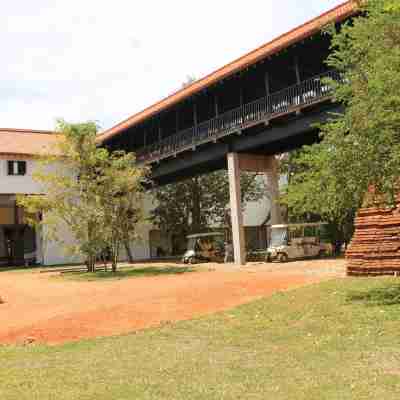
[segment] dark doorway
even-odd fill
[[[36,237],[34,229],[26,225],[4,225],[0,227],[0,264],[10,266],[20,266],[28,264],[34,264],[36,261]]]

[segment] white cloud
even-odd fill
[[[186,1],[172,0],[166,2],[158,0],[137,1],[117,0],[112,1],[100,0],[21,0],[3,4],[0,19],[0,31],[2,55],[0,66],[0,126],[50,129],[54,127],[54,118],[61,117],[74,121],[96,119],[106,128],[149,105],[179,87],[187,75],[202,76],[316,15],[342,2],[342,0],[310,0],[306,2],[297,0],[249,0],[245,1],[221,0]]]

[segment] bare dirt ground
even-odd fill
[[[241,269],[230,265],[204,264],[197,271],[176,275],[146,277],[107,281],[80,282],[56,279],[52,275],[35,272],[0,272],[0,294],[5,303],[0,305],[0,343],[22,343],[31,341],[55,344],[88,338],[123,334],[169,322],[188,319],[228,309],[274,293],[337,277],[344,277],[345,260],[316,260],[292,262],[283,264],[251,263]],[[148,266],[163,266],[160,264],[152,264]]]

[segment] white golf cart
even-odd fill
[[[182,261],[186,264],[196,264],[202,262],[224,262],[224,240],[225,234],[222,232],[210,232],[206,233],[195,234],[187,236],[188,241],[187,248]]]
[[[308,258],[315,258],[332,254],[332,246],[328,243],[323,243],[320,238],[324,236],[324,229],[327,223],[318,223],[289,224],[275,225],[271,226],[271,242],[267,251],[266,260],[269,262],[273,261],[286,262],[290,260]]]

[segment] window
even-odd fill
[[[8,161],[8,175],[19,175],[21,176],[26,175],[26,161]]]

